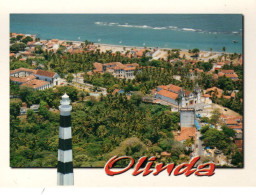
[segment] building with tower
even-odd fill
[[[62,97],[59,108],[60,112],[60,117],[59,138],[58,158],[57,173],[57,184],[60,185],[74,185],[73,163],[72,160],[72,141],[71,120],[71,113],[72,107],[70,104],[69,96],[65,93]]]
[[[154,96],[157,99],[165,101],[169,103],[174,106],[178,106],[182,108],[189,107],[193,106],[198,103],[201,103],[201,90],[197,83],[193,91],[193,92],[186,90],[181,87],[170,84],[168,85],[162,85],[157,87],[157,90]]]

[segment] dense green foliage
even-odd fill
[[[16,53],[20,51],[24,51],[24,50],[26,46],[26,44],[22,43],[13,43],[15,44],[11,45],[10,50],[10,52]]]
[[[210,127],[211,126],[207,125],[202,127],[200,131],[202,135],[201,139],[203,140],[203,144],[207,147],[214,148],[216,148],[220,150],[232,161],[231,163],[236,166],[242,166],[243,160],[242,155],[238,150],[238,149],[234,142],[235,135],[235,131],[231,129],[226,126],[222,126],[222,130],[218,130],[214,128],[210,128]]]
[[[17,116],[19,105],[14,102],[11,103],[11,167],[51,167],[56,166],[57,162],[58,133],[59,119],[59,112],[48,111],[48,107],[57,107],[59,103],[59,97],[66,91],[73,102],[72,120],[74,165],[78,167],[103,167],[107,160],[114,155],[130,155],[137,159],[143,155],[153,155],[165,150],[173,153],[172,157],[168,161],[176,162],[180,161],[179,157],[185,150],[183,145],[178,143],[173,139],[172,130],[178,129],[179,115],[170,111],[166,106],[147,104],[141,102],[140,97],[135,95],[128,100],[125,94],[121,94],[114,96],[110,95],[101,98],[101,102],[92,100],[82,102],[77,101],[77,92],[75,88],[71,87],[60,87],[55,90],[50,89],[43,91],[33,91],[27,88],[20,89],[18,93],[21,99],[29,105],[33,103],[40,103],[39,113],[35,113],[31,110],[28,110],[27,115]],[[123,166],[122,163],[116,165]]]

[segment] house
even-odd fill
[[[156,94],[153,94],[156,99],[162,100],[170,103],[176,106],[180,105],[178,106],[184,107],[194,105],[201,102],[201,90],[198,85],[195,88],[193,92],[188,91],[181,88],[181,87],[170,84],[168,85],[162,85],[157,87],[157,91]]]
[[[30,109],[34,111],[34,112],[38,112],[39,110],[40,105],[38,104],[34,104],[30,106]]]
[[[51,87],[50,83],[46,81],[35,79],[30,81],[29,81],[20,85],[22,87],[28,87],[33,89],[34,90],[42,90],[47,89]]]
[[[223,121],[225,125],[229,128],[234,130],[235,132],[236,130],[236,136],[237,136],[242,133],[243,128],[243,124],[242,117],[240,116],[225,115],[221,115]]]
[[[95,69],[92,71],[95,73],[103,73],[103,65],[100,63],[96,62],[94,63],[93,64],[93,65]]]
[[[181,127],[180,133],[179,131],[177,135],[175,138],[176,141],[182,142],[182,143],[188,139],[189,139],[193,138],[195,141],[196,132],[196,128],[194,127]]]
[[[137,51],[136,50],[136,55],[139,59],[140,58],[143,56],[144,52],[146,52],[146,49],[142,49]]]
[[[33,89],[34,90],[41,90],[49,88],[59,84],[59,78],[60,78],[58,74],[54,72],[46,71],[38,69],[37,70],[33,69],[24,68],[20,68],[15,70],[10,71],[10,78],[11,82],[18,84],[22,87],[28,87]]]
[[[236,145],[240,153],[241,152],[243,151],[243,140],[241,139],[236,139],[235,141],[235,145]]]
[[[27,113],[28,108],[24,107],[21,107],[20,110],[20,114],[23,115]]]
[[[129,64],[123,64],[119,62],[106,63],[104,64],[98,63],[96,62],[93,64],[95,69],[92,71],[95,73],[102,73],[100,74],[107,72],[111,73],[113,76],[119,78],[134,79],[135,77],[134,73],[135,71],[139,66],[137,63]]]
[[[35,79],[37,78],[33,75],[28,75],[30,76],[22,77],[18,77],[10,76],[10,79],[13,83],[18,84],[19,84],[19,85]]]
[[[234,71],[235,70],[222,70],[219,74],[219,78],[221,76],[225,76],[233,80],[234,81],[238,80],[239,79],[238,76]]]
[[[59,79],[60,77],[57,73],[43,70],[39,69],[38,69],[34,75],[38,78],[37,79],[46,81],[50,83],[51,85],[56,86],[54,85],[59,85],[59,81],[60,83]]]
[[[29,75],[37,73],[35,72],[37,71],[33,69],[23,68],[18,68],[20,69],[11,70],[10,72],[10,76],[17,77],[25,77]]]

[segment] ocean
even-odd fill
[[[221,51],[224,46],[227,52],[238,53],[242,53],[243,43],[243,17],[239,14],[10,14],[10,32],[30,34],[36,34],[42,39],[54,39],[80,41],[88,40],[96,43],[120,45],[133,46],[137,46],[185,49],[199,48],[201,50],[209,51],[211,47],[213,51]],[[232,42],[236,39],[237,43]]]

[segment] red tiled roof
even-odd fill
[[[238,148],[242,148],[243,144],[243,140],[241,139],[239,140],[235,140],[235,143]]]
[[[233,74],[234,72],[234,70],[222,70],[222,73],[227,74]]]
[[[14,70],[9,71],[11,72],[9,73],[12,74],[20,72],[29,72],[34,74],[38,71],[37,70],[25,68],[22,67]]]
[[[226,74],[225,76],[229,78],[238,78],[238,76],[235,72],[234,74]]]
[[[174,99],[175,100],[178,96],[179,95],[173,92],[171,92],[163,89],[159,91],[158,94],[169,98],[172,99]]]
[[[225,74],[223,72],[219,72],[218,75],[220,77],[224,76]]]
[[[164,85],[161,85],[157,87],[163,89],[165,90],[168,90],[169,87]]]
[[[123,64],[119,62],[113,62],[109,63],[106,63],[103,65],[107,66],[111,65],[122,66]]]
[[[10,80],[14,82],[24,83],[34,79],[37,78],[33,75],[30,75],[26,77],[16,77],[10,76]]]
[[[142,57],[144,52],[146,51],[146,49],[142,49],[136,52],[137,57]]]
[[[236,120],[232,119],[225,119],[225,123],[228,125],[230,125],[235,124],[235,126],[238,122]]]
[[[179,93],[181,89],[181,87],[171,84],[169,85],[167,86],[169,86],[168,90],[169,90]]]
[[[189,95],[191,92],[187,90],[183,90],[186,96],[190,96]]]
[[[234,126],[229,126],[229,128],[234,129],[242,129],[244,127],[241,125],[236,125]]]
[[[181,130],[180,135],[176,136],[176,138],[174,138],[178,141],[181,141],[186,140],[192,137],[195,137],[196,133],[196,128],[194,127],[181,127]]]
[[[127,71],[128,70],[135,70],[137,68],[135,67],[126,67],[123,69]]]
[[[21,84],[21,86],[26,87],[33,88],[31,89],[36,89],[42,86],[49,84],[49,82],[36,79],[29,81],[25,83]]]
[[[93,71],[94,72],[98,72],[99,73],[103,72],[103,65],[100,63],[97,62],[93,63],[93,64],[95,68]]]
[[[236,93],[234,92],[232,92],[230,96],[233,97],[235,97]]]
[[[231,99],[231,96],[227,96],[223,95],[223,98],[227,99]]]
[[[39,69],[36,71],[36,75],[46,76],[47,77],[52,77],[50,78],[55,77],[53,76],[57,73],[54,72],[46,71]]]

